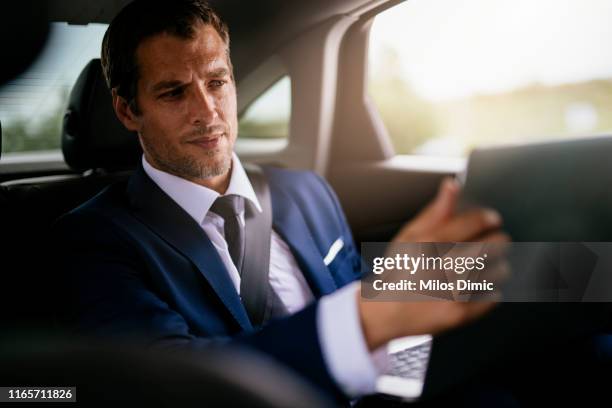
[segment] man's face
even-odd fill
[[[236,92],[226,51],[227,46],[214,28],[209,25],[199,24],[194,27],[194,39],[185,39],[165,33],[158,34],[142,42],[137,49],[136,55],[140,74],[137,86],[137,103],[140,113],[134,116],[134,122],[140,138],[147,161],[156,168],[186,179],[195,181],[225,174],[231,166],[231,156],[237,133]]]

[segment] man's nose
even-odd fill
[[[205,86],[204,85],[196,87],[196,88],[192,98],[192,102],[190,105],[191,117],[193,123],[198,123],[204,125],[208,125],[214,122],[214,121],[218,116],[216,104],[212,95],[207,91]]]

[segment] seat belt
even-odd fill
[[[251,201],[245,200],[245,251],[240,288],[241,297],[244,306],[254,327],[260,327],[272,316],[274,309],[278,307],[280,302],[270,285],[269,280],[270,254],[272,227],[272,208],[270,190],[263,169],[259,166],[251,164],[245,164],[244,168],[253,187],[262,209],[260,214]]]

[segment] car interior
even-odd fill
[[[413,217],[435,194],[442,179],[465,171],[466,157],[398,153],[386,123],[369,91],[369,56],[372,27],[378,15],[406,2],[398,0],[361,0],[265,1],[209,0],[211,4],[228,23],[231,37],[231,54],[238,91],[239,118],[247,117],[261,98],[288,77],[289,108],[284,138],[239,136],[235,149],[242,161],[315,171],[326,179],[337,194],[357,243],[390,241],[401,226]],[[185,405],[196,399],[198,388],[217,396],[219,405],[251,401],[257,406],[327,406],[328,401],[286,372],[253,356],[229,366],[220,362],[235,357],[211,354],[207,364],[195,365],[185,360],[154,362],[149,355],[68,349],[56,345],[62,329],[55,315],[59,291],[48,266],[56,250],[49,231],[57,218],[101,192],[107,185],[129,178],[143,154],[136,136],[125,129],[114,114],[98,56],[73,69],[79,72],[61,109],[61,125],[55,130],[55,148],[45,152],[8,152],[6,139],[0,159],[0,222],[2,234],[2,325],[2,365],[15,375],[1,374],[6,383],[35,383],[43,377],[58,382],[83,378],[100,379],[99,388],[87,389],[100,406],[117,403],[100,397],[104,378],[118,373],[114,360],[124,369],[130,365],[142,368],[129,378],[120,377],[121,381],[139,385],[150,372],[161,393],[146,398],[150,406],[175,406],[173,385],[180,384],[179,378],[164,386],[165,364],[174,364],[184,381]],[[575,338],[587,335],[590,327],[608,324],[612,318],[595,308],[565,306],[543,325],[537,316],[550,316],[552,305],[507,305],[479,323],[441,337],[431,363],[445,368],[434,374],[435,393],[458,386],[451,379],[473,369],[491,367],[500,372],[519,352],[531,355],[545,351],[553,355],[569,345],[565,342],[555,343],[556,335],[575,322]],[[4,13],[1,43],[8,48],[14,39],[23,36],[23,46],[33,55],[9,54],[17,69],[9,66],[0,78],[10,86],[49,41],[52,23],[78,27],[97,24],[107,25],[128,0],[102,0],[91,3],[73,0],[47,0],[42,4],[25,1]],[[287,383],[284,393],[264,382],[245,384],[237,380],[240,371],[265,369],[276,384]],[[477,352],[468,346],[478,337],[491,340]],[[0,140],[8,138],[8,121],[0,115]],[[506,339],[521,330],[528,330],[512,347]],[[52,372],[57,363],[68,367],[64,378]],[[587,109],[576,106],[579,118],[588,117]],[[121,391],[138,401],[144,394]],[[495,319],[509,323],[500,333]],[[506,346],[509,350],[504,359],[498,356]],[[562,364],[548,359],[540,365]],[[0,87],[0,111],[5,108]],[[599,128],[585,132],[589,136],[600,132]],[[465,347],[466,353],[456,354],[457,347]],[[610,377],[604,369],[595,374]],[[8,24],[12,20],[31,24]],[[546,339],[537,344],[532,338]],[[484,370],[473,375],[488,375]]]
[[[232,59],[239,91],[239,112],[245,111],[259,95],[285,75],[291,76],[291,93],[301,97],[291,99],[291,116],[287,145],[281,150],[264,146],[253,150],[248,140],[238,140],[236,150],[242,160],[312,170],[324,175],[339,197],[357,241],[388,241],[399,227],[432,197],[440,180],[458,170],[456,159],[444,164],[435,161],[417,169],[410,161],[395,157],[384,129],[366,97],[365,83],[358,79],[364,76],[368,23],[380,10],[393,6],[394,2],[338,1],[290,5],[283,2],[264,2],[247,11],[231,2],[212,3],[232,28]],[[92,59],[83,68],[72,88],[63,115],[60,134],[61,156],[51,163],[44,163],[10,162],[1,163],[0,178],[3,197],[9,210],[1,212],[11,232],[20,238],[12,242],[28,242],[27,248],[42,248],[45,234],[55,219],[93,196],[111,183],[127,177],[136,166],[140,153],[136,138],[123,128],[112,110],[109,94],[102,75],[99,59]],[[88,5],[60,1],[48,3],[47,21],[66,21],[70,24],[109,23],[113,12],[128,2]],[[26,248],[20,243],[8,252],[24,263],[29,257],[18,252]],[[410,185],[410,194],[404,194],[403,185]],[[243,15],[254,15],[261,18],[244,19]],[[384,191],[385,200],[376,199]],[[362,61],[361,69],[354,61]],[[384,183],[373,182],[384,178]]]

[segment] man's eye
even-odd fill
[[[184,93],[183,88],[176,88],[162,94],[161,97],[164,98],[175,98],[180,96]]]
[[[219,80],[213,80],[209,82],[209,86],[213,88],[219,88],[223,86],[226,82],[227,81]]]

